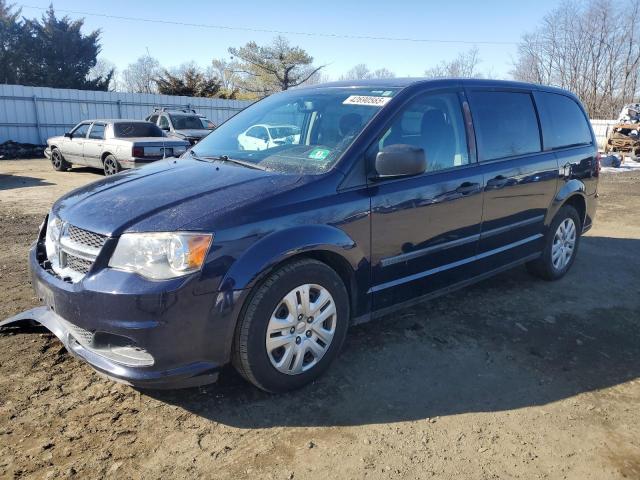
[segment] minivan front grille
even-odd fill
[[[67,223],[63,223],[60,232],[59,238],[55,239],[46,239],[54,242],[56,255],[49,259],[53,271],[64,280],[73,283],[80,281],[90,270],[106,241],[107,237],[75,226]]]
[[[93,263],[92,261],[69,254],[66,254],[67,267],[72,270],[76,272],[84,274],[88,273],[88,272],[91,267]]]
[[[100,249],[104,244],[106,240],[106,237],[74,226],[69,224],[67,231],[70,240],[78,244],[86,246],[92,248]]]

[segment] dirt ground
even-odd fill
[[[315,384],[292,394],[273,396],[258,391],[229,369],[215,386],[169,392],[143,392],[106,380],[66,352],[54,336],[43,330],[23,328],[0,333],[0,478],[172,478],[297,479],[370,478],[533,479],[537,478],[598,479],[640,478],[640,173],[603,174],[600,185],[600,206],[594,229],[583,239],[575,266],[563,280],[553,283],[535,280],[522,267],[456,293],[401,312],[391,318],[352,328],[344,351],[330,371]],[[99,172],[81,168],[69,173],[54,173],[44,160],[0,162],[0,319],[37,305],[29,284],[25,256],[40,223],[53,200],[67,190],[102,177]]]

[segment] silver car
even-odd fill
[[[124,169],[134,168],[163,158],[180,156],[188,149],[189,143],[183,139],[167,138],[162,130],[150,122],[134,120],[88,120],[80,123],[62,136],[48,138],[45,156],[51,160],[54,169],[58,171],[66,171],[74,164],[100,168],[104,170],[105,175],[113,175]]]

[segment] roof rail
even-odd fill
[[[196,110],[189,105],[170,105],[168,106],[158,106],[154,107],[154,112],[164,112],[173,111],[187,113],[192,113],[197,114]]]

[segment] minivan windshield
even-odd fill
[[[220,126],[192,149],[193,153],[200,158],[227,158],[255,164],[263,169],[285,173],[306,174],[320,174],[330,169],[371,119],[397,92],[398,88],[356,88],[326,87],[326,88],[291,90],[273,95],[250,106]]]
[[[194,115],[169,114],[175,130],[192,129],[201,129],[205,128],[200,120],[200,118]]]

